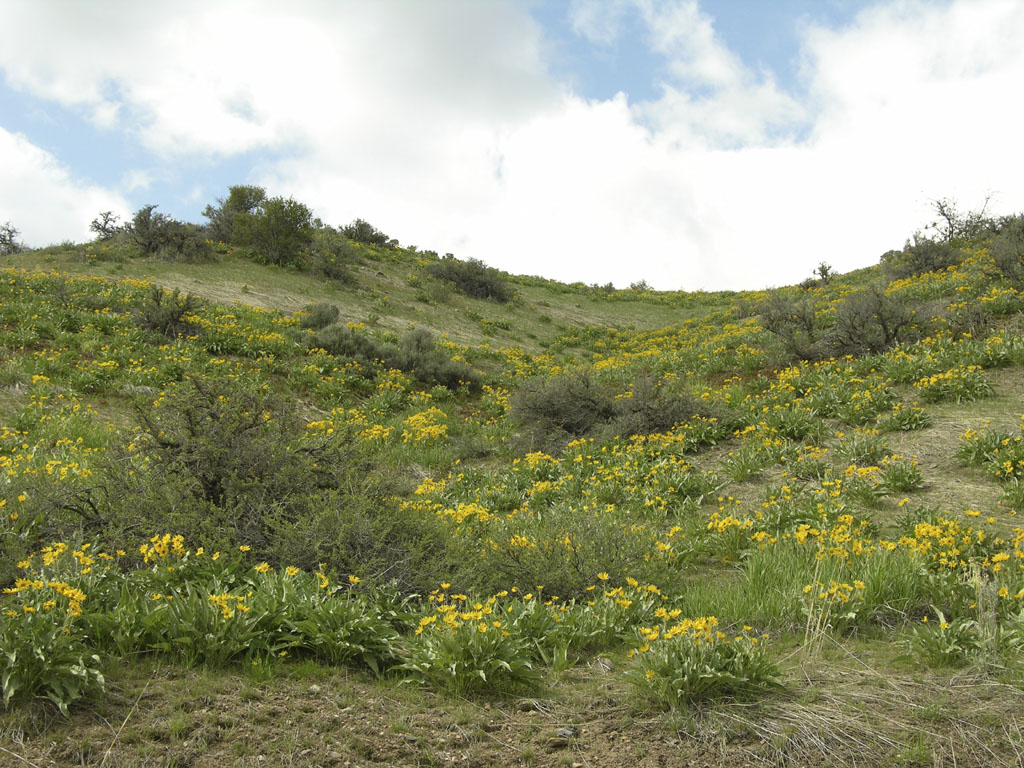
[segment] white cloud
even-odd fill
[[[34,145],[23,136],[11,133],[0,127],[0,222],[10,222],[21,232],[20,239],[30,246],[37,247],[67,239],[80,241],[91,239],[89,224],[100,211],[112,210],[123,218],[130,208],[121,197],[101,188],[81,183],[49,153]]]
[[[651,47],[667,61],[661,98],[645,103],[581,99],[546,72],[542,32],[519,2],[336,2],[230,2],[4,4],[9,26],[27,33],[8,37],[0,51],[0,66],[13,86],[81,111],[100,126],[133,132],[167,164],[182,156],[229,156],[254,151],[261,168],[248,179],[308,203],[331,224],[362,216],[401,241],[478,258],[512,271],[622,285],[643,278],[662,288],[756,287],[799,281],[822,259],[843,270],[870,264],[926,219],[928,198],[953,196],[969,207],[993,190],[1003,211],[1024,209],[1024,172],[1014,94],[1024,80],[1024,7],[1012,0],[963,0],[941,5],[906,0],[869,7],[846,29],[803,28],[803,95],[783,93],[769,73],[751,71],[715,34],[713,19],[694,1],[617,0],[610,3],[577,2],[570,8],[576,31],[599,45],[612,43],[627,12],[646,23]],[[51,158],[35,156],[36,176],[75,185]]]

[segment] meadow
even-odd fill
[[[343,280],[254,263],[243,249],[217,243],[217,261],[189,265],[138,253],[125,238],[18,253],[0,262],[0,586],[1,765],[407,764],[641,765],[699,759],[711,764],[865,764],[924,765],[1018,765],[1024,752],[1019,718],[1024,637],[1024,349],[1022,284],[1001,260],[998,231],[955,243],[955,262],[932,269],[913,262],[911,246],[876,267],[770,291],[709,294],[622,290],[503,275],[515,297],[506,302],[466,297],[431,273],[436,254],[354,243]]]

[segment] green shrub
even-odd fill
[[[312,244],[315,230],[310,209],[305,205],[290,198],[276,197],[262,200],[256,208],[249,213],[237,215],[234,222],[233,241],[251,249],[267,264],[281,265],[299,262],[302,252]]]
[[[412,374],[419,382],[428,385],[438,384],[453,391],[467,384],[471,391],[479,391],[481,387],[481,377],[465,362],[453,360],[442,350],[436,347],[433,334],[423,328],[412,328],[399,339],[398,353],[393,360],[395,367]]]
[[[310,274],[350,285],[354,284],[355,280],[351,267],[361,259],[357,251],[346,239],[328,227],[316,231],[307,249],[303,252],[300,262],[301,267]]]
[[[19,242],[18,238],[20,231],[13,226],[10,222],[5,222],[0,228],[0,256],[11,255],[18,253],[24,250],[24,245]]]
[[[648,373],[643,373],[635,380],[631,388],[629,397],[614,400],[615,417],[610,430],[613,434],[622,436],[643,435],[668,431],[679,423],[687,421],[695,415],[703,414],[703,410],[697,400],[666,386],[662,380]]]
[[[667,385],[663,381],[648,373],[641,373],[633,383],[627,395],[618,397],[612,389],[600,383],[587,372],[583,371],[558,375],[550,378],[538,378],[521,386],[512,399],[512,414],[529,427],[537,438],[559,441],[584,436],[606,439],[621,436],[643,435],[668,431],[678,424],[708,413],[696,399]]]
[[[348,239],[353,241],[372,245],[387,246],[397,246],[397,241],[390,238],[384,233],[363,219],[357,218],[341,229],[341,234]]]
[[[992,241],[991,250],[995,264],[1005,278],[1015,283],[1024,282],[1024,215],[1019,215],[1011,219],[1004,225],[996,238]]]
[[[611,423],[618,413],[613,395],[587,372],[583,371],[564,374],[549,378],[539,378],[524,384],[515,394],[512,405],[512,414],[544,435],[575,437],[591,434],[598,426]]]
[[[119,217],[111,211],[103,211],[90,224],[90,231],[94,232],[100,241],[106,241],[113,237],[123,229],[119,222]]]
[[[487,266],[483,261],[475,259],[461,261],[447,254],[444,258],[427,266],[426,271],[435,278],[452,283],[459,292],[473,298],[486,299],[502,303],[509,303],[514,297],[514,291],[500,271]]]
[[[169,292],[158,286],[153,286],[148,299],[135,315],[136,321],[142,328],[159,333],[170,338],[174,338],[181,334],[190,334],[195,328],[189,317],[195,313],[202,305],[201,300],[191,294],[183,294],[176,288]]]
[[[318,304],[308,305],[304,310],[308,313],[301,319],[301,327],[316,330],[320,330],[336,322],[340,314],[339,308],[335,305],[327,303],[316,303]]]
[[[422,534],[419,527],[409,520],[407,534],[389,517],[393,493],[353,439],[343,432],[310,431],[293,403],[252,382],[241,380],[188,380],[158,399],[136,403],[135,416],[139,429],[97,474],[95,506],[105,521],[110,540],[124,536],[123,527],[146,531],[170,528],[192,540],[223,549],[245,544],[276,565],[282,562],[308,568],[324,561],[353,572],[369,563],[393,562],[399,556],[414,560],[403,550],[420,546],[403,537]]]
[[[411,374],[420,382],[427,385],[438,384],[455,391],[466,384],[472,392],[481,388],[481,376],[465,363],[451,359],[443,350],[436,347],[433,335],[427,329],[413,328],[406,332],[398,341],[398,345],[377,341],[365,334],[357,333],[342,325],[333,325],[320,330],[311,341],[311,346],[322,348],[335,356],[355,358],[369,373],[383,368],[395,368]]]
[[[397,349],[395,345],[378,343],[371,336],[361,333],[355,333],[345,325],[335,324],[322,329],[309,341],[312,348],[320,348],[337,357],[353,358],[372,371],[378,369],[380,362],[394,359],[397,355]]]
[[[150,204],[143,207],[136,212],[127,230],[144,255],[158,255],[169,260],[191,263],[199,263],[216,259],[213,249],[205,239],[200,228],[176,220],[171,217],[155,212],[156,205]]]
[[[253,214],[266,200],[266,192],[262,187],[243,185],[229,187],[229,194],[226,199],[218,198],[216,207],[207,205],[202,215],[208,219],[207,232],[213,240],[226,243],[234,242],[236,225],[239,219]]]
[[[722,633],[714,616],[691,620],[685,619],[670,626],[640,630],[640,645],[636,650],[641,665],[630,677],[638,692],[665,708],[684,708],[710,700],[750,696],[783,689],[780,668],[770,657],[762,638],[746,628],[740,633]]]
[[[820,359],[826,355],[826,345],[824,339],[826,329],[816,310],[813,298],[808,296],[797,298],[788,297],[783,293],[776,290],[758,309],[763,327],[780,339],[787,354],[793,359],[808,360]]]
[[[873,285],[847,296],[838,306],[834,326],[829,337],[830,352],[838,356],[883,352],[905,338],[915,319],[915,314],[903,297],[887,295],[882,287]]]
[[[960,264],[964,258],[964,254],[948,242],[942,242],[915,235],[913,243],[908,242],[901,251],[890,251],[883,255],[881,261],[890,280],[894,280],[912,277],[927,273],[941,270]]]

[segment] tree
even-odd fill
[[[991,224],[992,220],[986,216],[986,210],[991,200],[991,195],[987,195],[980,210],[960,213],[956,202],[947,198],[932,200],[932,206],[937,218],[925,229],[931,229],[937,232],[941,241],[947,243],[960,242],[974,238],[982,234]]]
[[[262,187],[246,185],[237,185],[229,188],[228,198],[217,198],[218,207],[207,205],[202,215],[211,221],[207,228],[212,239],[225,243],[232,242],[234,238],[236,225],[240,217],[245,217],[253,214],[266,199],[266,192]]]
[[[235,217],[233,239],[240,244],[252,248],[269,264],[285,264],[297,260],[303,250],[311,244],[315,230],[310,209],[305,205],[290,198],[276,197],[263,200],[253,212]]]
[[[185,223],[160,213],[154,213],[158,205],[150,204],[143,207],[136,212],[130,225],[126,228],[145,255],[154,255],[159,254],[166,259],[196,263],[211,260],[214,256],[212,249],[202,236],[200,229],[194,225]]]
[[[13,226],[9,221],[0,226],[0,255],[9,255],[17,253],[23,250],[24,246],[18,242],[18,238],[20,231]]]
[[[95,232],[99,240],[108,240],[123,229],[119,223],[119,217],[111,211],[103,211],[90,224],[90,231]]]
[[[128,228],[136,243],[144,254],[155,254],[159,249],[168,224],[172,220],[163,214],[155,213],[156,204],[148,204],[139,209],[134,215],[132,222]]]
[[[822,261],[813,271],[813,275],[817,277],[823,285],[829,283],[837,274],[833,267],[828,262]]]
[[[387,235],[363,219],[358,218],[341,229],[341,233],[351,241],[383,246],[390,244],[391,240]]]

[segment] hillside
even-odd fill
[[[0,258],[0,462],[3,466],[0,577],[4,591],[0,764],[25,765],[661,765],[864,764],[931,765],[1017,765],[1024,749],[1019,720],[1024,632],[1024,386],[1023,219],[1016,216],[947,242],[919,239],[872,268],[771,291],[690,294],[567,284],[477,269],[500,298],[473,298],[442,275],[467,268],[426,251],[353,242],[330,245],[344,262],[263,265],[245,248],[219,243],[198,263],[142,253],[128,236],[30,251]]]

